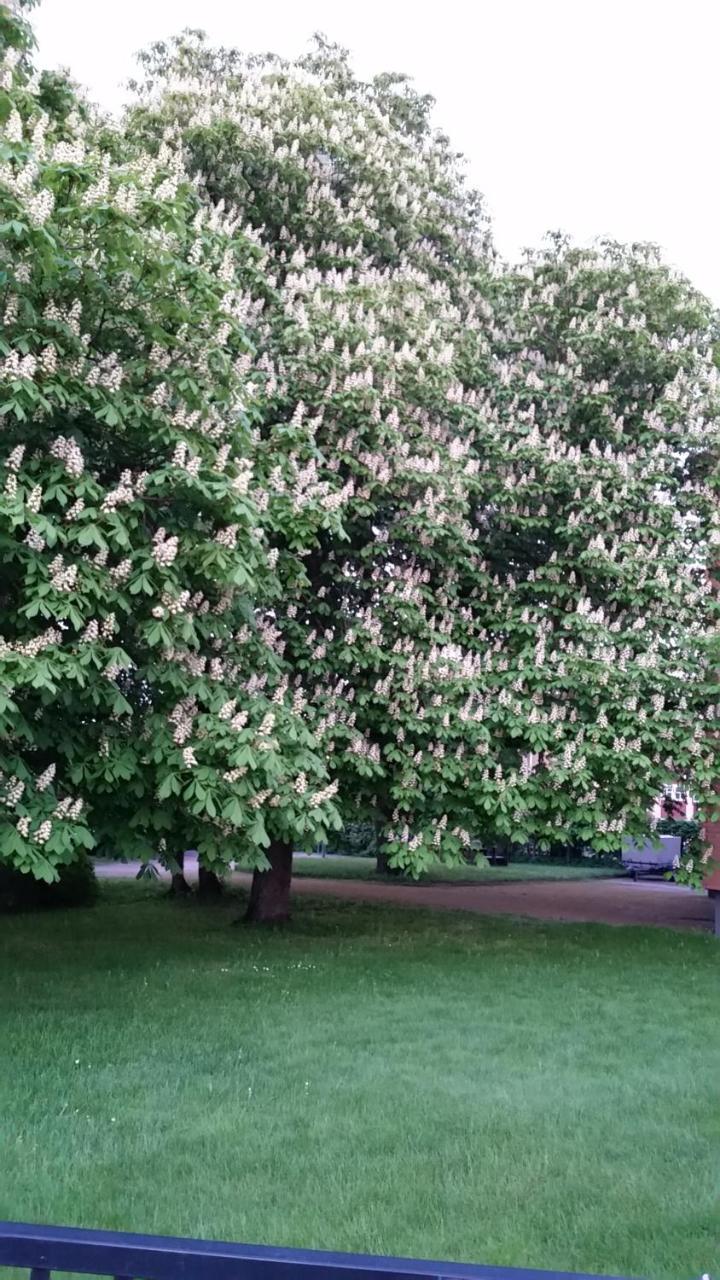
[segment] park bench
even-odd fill
[[[3,1268],[21,1268],[30,1271],[30,1280],[49,1280],[54,1272],[113,1277],[117,1280],[601,1280],[587,1274],[425,1261],[412,1259],[220,1243],[212,1241],[0,1222],[0,1280]],[[621,1280],[605,1275],[602,1280]]]

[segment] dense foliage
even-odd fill
[[[341,820],[374,823],[394,864],[416,873],[433,858],[461,858],[475,836],[547,848],[571,842],[613,851],[621,833],[646,829],[648,807],[671,773],[705,794],[714,773],[715,602],[705,572],[717,536],[717,395],[710,306],[644,246],[576,250],[558,238],[511,270],[496,262],[481,199],[466,188],[456,155],[429,123],[430,103],[395,76],[359,82],[342,51],[321,43],[296,64],[211,49],[193,32],[144,56],[144,77],[120,132],[93,118],[61,81],[43,89],[12,49],[4,64],[0,196],[4,229],[4,478],[0,531],[9,572],[2,587],[4,732],[3,781],[11,858],[42,876],[93,840],[111,841],[125,853],[198,847],[206,865],[284,860],[283,904],[292,846],[321,840]]]
[[[288,655],[326,709],[325,751],[332,751],[348,818],[362,814],[385,825],[386,846],[396,861],[412,870],[438,854],[456,858],[473,832],[545,846],[574,842],[612,851],[621,833],[646,828],[648,807],[672,771],[705,790],[713,772],[714,602],[705,577],[709,545],[718,538],[714,485],[718,441],[710,306],[645,247],[608,245],[582,252],[555,238],[513,271],[495,266],[479,199],[467,192],[446,143],[430,131],[425,103],[400,82],[357,82],[342,51],[322,46],[294,64],[210,49],[193,33],[145,55],[145,79],[131,125],[141,131],[180,130],[191,167],[205,176],[207,191],[232,201],[257,228],[279,286],[280,306],[268,307],[258,340],[272,411],[260,432],[275,447],[275,422],[303,408],[330,482],[344,480],[343,539],[324,536],[307,554],[279,621]]]
[[[264,847],[273,832],[322,838],[333,817],[332,788],[298,698],[283,678],[269,608],[278,587],[267,537],[275,515],[253,475],[255,389],[242,283],[259,272],[260,251],[222,211],[202,207],[171,146],[136,154],[80,111],[70,89],[50,105],[16,53],[26,30],[6,17],[1,107],[4,123],[0,174],[3,310],[2,358],[3,486],[0,504],[2,643],[1,726],[2,852],[19,867],[51,880],[57,866],[108,835],[123,853],[149,855],[166,841],[171,851],[192,843],[208,862],[225,862],[228,846]],[[335,519],[307,485],[295,528]],[[266,811],[262,803],[271,787],[276,803]]]

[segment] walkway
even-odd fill
[[[294,880],[294,893],[331,896],[366,902],[383,901],[437,909],[463,910],[491,915],[513,915],[539,919],[605,923],[654,925],[680,929],[712,930],[713,907],[706,895],[664,882],[618,880],[535,881],[472,885],[388,885],[378,882],[338,880],[314,880],[305,877]]]
[[[512,915],[537,919],[659,926],[712,932],[713,905],[706,894],[662,881],[619,879],[509,882],[471,885],[419,885],[333,879],[315,879],[305,876],[293,880],[293,894],[316,897],[325,896],[360,902],[382,902],[445,910],[461,910],[490,915]],[[106,878],[125,877],[137,874],[138,864],[99,863],[97,873]],[[250,883],[248,874],[237,873],[232,882],[242,885]],[[195,860],[187,857],[187,874],[191,879],[195,873]]]

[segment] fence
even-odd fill
[[[53,1272],[107,1276],[119,1280],[600,1280],[584,1274],[424,1261],[411,1259],[230,1244],[210,1241],[0,1222],[0,1269],[10,1267],[30,1270],[30,1280],[49,1280]],[[601,1280],[620,1280],[616,1276]]]

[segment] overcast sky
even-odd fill
[[[583,244],[600,235],[659,242],[669,260],[720,304],[719,202],[720,95],[717,90],[720,6],[716,0],[354,0],[266,0],[44,0],[35,17],[42,66],[67,66],[101,104],[118,106],[138,48],[190,25],[203,27],[213,40],[253,51],[300,52],[315,29],[348,46],[362,75],[393,69],[413,75],[418,88],[436,97],[436,120],[468,158],[471,181],[485,193],[494,222],[496,242],[504,255],[515,256],[524,245],[537,243],[547,229],[563,229]]]

